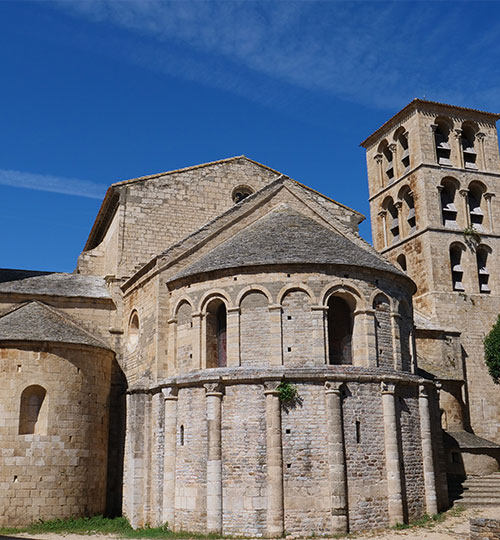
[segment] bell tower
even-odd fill
[[[376,249],[409,275],[417,285],[414,302],[418,359],[422,372],[442,382],[443,427],[451,431],[467,430],[500,443],[500,404],[498,388],[493,385],[484,362],[483,338],[490,330],[500,311],[500,161],[496,123],[500,115],[472,109],[415,99],[360,144],[366,149],[373,242]]]

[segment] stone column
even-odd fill
[[[167,360],[167,375],[170,376],[174,375],[176,372],[176,363],[177,345],[176,341],[177,335],[177,318],[175,317],[167,321],[168,325]]]
[[[388,145],[388,147],[391,152],[392,156],[393,176],[391,182],[394,182],[398,177],[399,179],[399,173],[397,145],[396,143],[392,143]]]
[[[381,217],[382,223],[384,248],[388,246],[387,222],[387,212],[386,210],[382,210],[377,214]]]
[[[383,412],[385,449],[387,482],[389,522],[390,526],[404,522],[400,461],[398,439],[398,435],[395,400],[395,385],[391,383],[382,382],[381,385]]]
[[[328,444],[329,476],[331,499],[332,529],[332,534],[344,534],[348,532],[347,502],[347,493],[343,431],[342,414],[342,404],[341,387],[343,383],[327,381],[325,386],[326,409],[328,432]]]
[[[431,516],[438,512],[435,477],[431,428],[428,388],[423,385],[419,385],[419,403],[420,425],[424,479],[426,503],[426,513]]]
[[[171,386],[162,389],[164,404],[164,447],[163,488],[162,523],[168,523],[170,529],[175,531],[175,505],[176,457],[177,435],[177,412],[178,388]]]
[[[407,236],[406,231],[406,224],[402,218],[402,201],[399,200],[394,203],[394,205],[397,211],[398,217],[398,222],[399,236],[398,240],[400,240],[406,236]]]
[[[379,185],[379,189],[382,189],[384,186],[383,175],[382,166],[383,158],[382,154],[379,153],[374,156],[375,162],[376,160],[378,175]]]
[[[475,137],[479,144],[479,153],[478,153],[481,157],[481,161],[480,166],[481,170],[482,170],[486,171],[487,167],[487,165],[484,147],[484,142],[485,134],[482,132],[478,132]]]
[[[194,369],[202,369],[201,339],[201,330],[202,312],[193,312],[192,315],[192,320],[193,326],[192,330],[193,336],[192,348],[193,356],[193,364]]]
[[[281,321],[282,307],[278,303],[277,305],[269,305],[269,322],[270,326],[269,330],[270,334],[269,363],[272,365],[283,365],[282,350],[282,332]]]
[[[391,311],[391,325],[393,341],[393,366],[395,370],[402,370],[402,359],[400,327],[401,315],[396,311]]]
[[[151,402],[151,430],[150,434],[151,444],[151,449],[150,476],[151,474],[149,505],[149,523],[154,526],[160,526],[164,523],[162,514],[163,502],[163,474],[162,474],[164,462],[163,456],[164,444],[164,406],[162,392],[157,392],[152,395]]]
[[[454,131],[455,147],[455,151],[458,158],[459,159],[455,161],[457,167],[463,168],[465,167],[464,160],[462,144],[462,130],[460,129],[455,129]],[[453,156],[453,152],[452,150],[452,154]]]
[[[463,199],[463,210],[465,219],[466,227],[470,227],[471,226],[471,222],[469,210],[468,205],[468,189],[460,189],[459,192]]]
[[[327,306],[317,305],[319,306],[311,306],[312,315],[313,333],[312,337],[313,341],[313,350],[312,352],[314,360],[314,364],[319,366],[328,364],[328,351],[325,327],[325,321],[328,310]]]
[[[488,220],[488,229],[490,233],[494,233],[494,224],[492,210],[492,199],[495,195],[492,193],[488,192],[484,194],[484,197],[487,202]]]
[[[206,408],[208,440],[207,477],[207,489],[206,493],[207,499],[206,503],[207,509],[207,532],[210,533],[222,534],[222,463],[221,440],[221,421],[223,388],[221,382],[205,383],[206,397]]]
[[[227,308],[227,367],[235,367],[240,366],[240,308],[238,307]]]
[[[283,480],[282,438],[281,427],[281,407],[278,389],[279,381],[264,382],[264,391],[266,402],[266,422],[267,496],[266,536],[271,538],[283,536],[284,530],[284,503]]]
[[[438,164],[438,158],[437,154],[436,141],[435,136],[436,138],[436,131],[439,125],[435,124],[431,124],[430,127],[432,131],[432,144],[433,148],[434,162]]]

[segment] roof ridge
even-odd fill
[[[210,166],[234,161],[240,159],[244,159],[277,174],[281,174],[280,172],[250,158],[249,158],[243,154],[240,155],[204,163],[171,170],[163,172],[143,176],[112,183],[109,187],[115,187],[157,178],[164,176],[198,169]]]

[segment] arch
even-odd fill
[[[44,387],[35,384],[25,388],[21,394],[20,401],[19,424],[19,434],[32,434],[47,435],[48,413],[48,400],[47,393]]]
[[[291,291],[300,290],[306,293],[309,297],[312,304],[316,304],[316,297],[313,291],[308,285],[302,283],[299,285],[293,285],[295,284],[286,285],[280,290],[277,296],[277,304],[282,304],[284,297]]]
[[[354,284],[337,283],[339,284],[329,284],[325,286],[320,295],[321,300],[321,304],[323,307],[327,307],[330,296],[335,295],[341,296],[349,302],[351,302],[354,310],[362,310],[366,309],[365,299],[363,294]]]
[[[199,306],[198,311],[206,314],[206,309],[211,300],[219,298],[226,304],[227,309],[233,307],[229,296],[224,290],[220,289],[213,289],[205,293],[204,293],[199,302]]]
[[[397,311],[397,301],[393,298],[389,296],[384,292],[377,288],[371,293],[369,300],[369,304],[373,310],[377,297],[383,297],[388,303],[390,307],[391,311]]]
[[[224,301],[219,297],[214,297],[206,305],[205,330],[206,328],[206,368],[226,367],[227,363],[227,307]]]
[[[239,305],[240,307],[240,318],[239,322],[240,334],[240,365],[245,366],[262,366],[268,362],[267,351],[271,349],[270,338],[270,330],[271,320],[269,308],[269,299],[265,292],[255,288],[253,288],[244,294]]]
[[[392,309],[392,304],[390,298],[383,293],[380,292],[374,297],[372,305],[374,312],[375,339],[376,343],[377,366],[387,368],[394,368],[392,321],[391,313]]]
[[[466,249],[464,245],[458,242],[453,242],[449,248],[450,266],[452,281],[452,286],[453,290],[458,291],[464,291],[465,289],[463,285],[463,277],[462,256]]]
[[[488,257],[492,252],[492,249],[488,246],[484,244],[480,244],[476,250],[476,258],[479,288],[480,293],[490,293],[489,280]]]
[[[407,184],[400,189],[399,194],[399,198],[402,204],[402,213],[404,225],[407,234],[413,234],[416,230],[416,217],[413,193],[411,190],[410,186]]]
[[[176,317],[177,319],[177,323],[175,327],[176,332],[175,347],[176,365],[179,373],[184,373],[190,371],[193,366],[193,341],[195,338],[192,328],[192,313],[193,311],[191,303],[184,299],[177,307]]]
[[[129,318],[127,340],[127,348],[129,352],[133,352],[136,348],[139,340],[140,332],[140,325],[138,312],[134,309],[131,313]]]
[[[463,158],[464,167],[467,169],[477,169],[477,152],[475,147],[476,135],[478,128],[474,122],[467,121],[462,124],[461,141],[461,147]]]
[[[384,177],[390,184],[394,179],[394,155],[388,142],[385,138],[379,145],[378,149],[378,153],[382,155],[383,165],[383,169]]]
[[[387,229],[387,236],[391,239],[391,243],[397,242],[400,237],[400,232],[399,215],[398,210],[395,205],[393,200],[390,196],[385,198],[382,204],[382,207],[387,213],[386,225]]]
[[[407,262],[405,254],[399,254],[396,260],[397,263],[404,272],[408,271],[407,270]]]
[[[399,160],[400,160],[402,171],[406,172],[410,166],[410,159],[409,146],[408,133],[404,126],[400,126],[394,133],[394,141],[398,147]]]
[[[441,218],[443,226],[455,229],[458,229],[457,218],[458,213],[456,203],[456,196],[457,192],[460,188],[460,184],[459,181],[452,177],[446,177],[442,179],[439,187],[440,195]]]
[[[334,294],[329,296],[328,303],[327,321],[328,325],[328,340],[329,364],[351,365],[353,363],[352,356],[352,348],[355,305],[345,299],[342,294]]]
[[[178,313],[179,309],[183,303],[185,303],[189,304],[192,310],[194,310],[194,306],[192,301],[189,296],[183,295],[176,302],[174,306],[173,312],[173,316],[176,317]]]
[[[236,298],[235,305],[240,306],[243,299],[245,295],[253,291],[258,291],[265,295],[267,299],[269,304],[272,304],[272,296],[268,289],[260,285],[250,285],[243,288],[238,294]]]
[[[283,296],[281,302],[281,308],[282,312],[281,321],[283,353],[283,364],[296,367],[310,366],[314,365],[314,359],[312,354],[313,348],[313,336],[314,330],[312,306],[312,299],[309,293],[305,289],[298,287],[290,287]]]
[[[453,128],[453,123],[448,118],[439,117],[435,119],[434,128],[434,138],[437,163],[441,165],[450,166],[452,165],[450,157],[451,157],[451,148],[449,140],[451,131]]]
[[[232,201],[236,204],[240,202],[255,192],[254,188],[248,185],[239,185],[233,189],[231,195]]]
[[[468,205],[471,227],[478,231],[484,231],[485,217],[487,214],[486,202],[484,195],[486,192],[486,186],[481,182],[474,180],[468,185]]]

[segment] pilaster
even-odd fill
[[[419,391],[419,402],[420,428],[422,449],[423,469],[425,490],[426,506],[427,515],[433,515],[438,512],[433,452],[430,414],[428,390],[426,386],[420,384]]]
[[[175,524],[176,458],[177,436],[177,411],[178,391],[177,387],[171,386],[162,389],[162,395],[164,402],[164,435],[163,490],[162,517],[162,523],[168,523],[171,530],[175,530]]]

